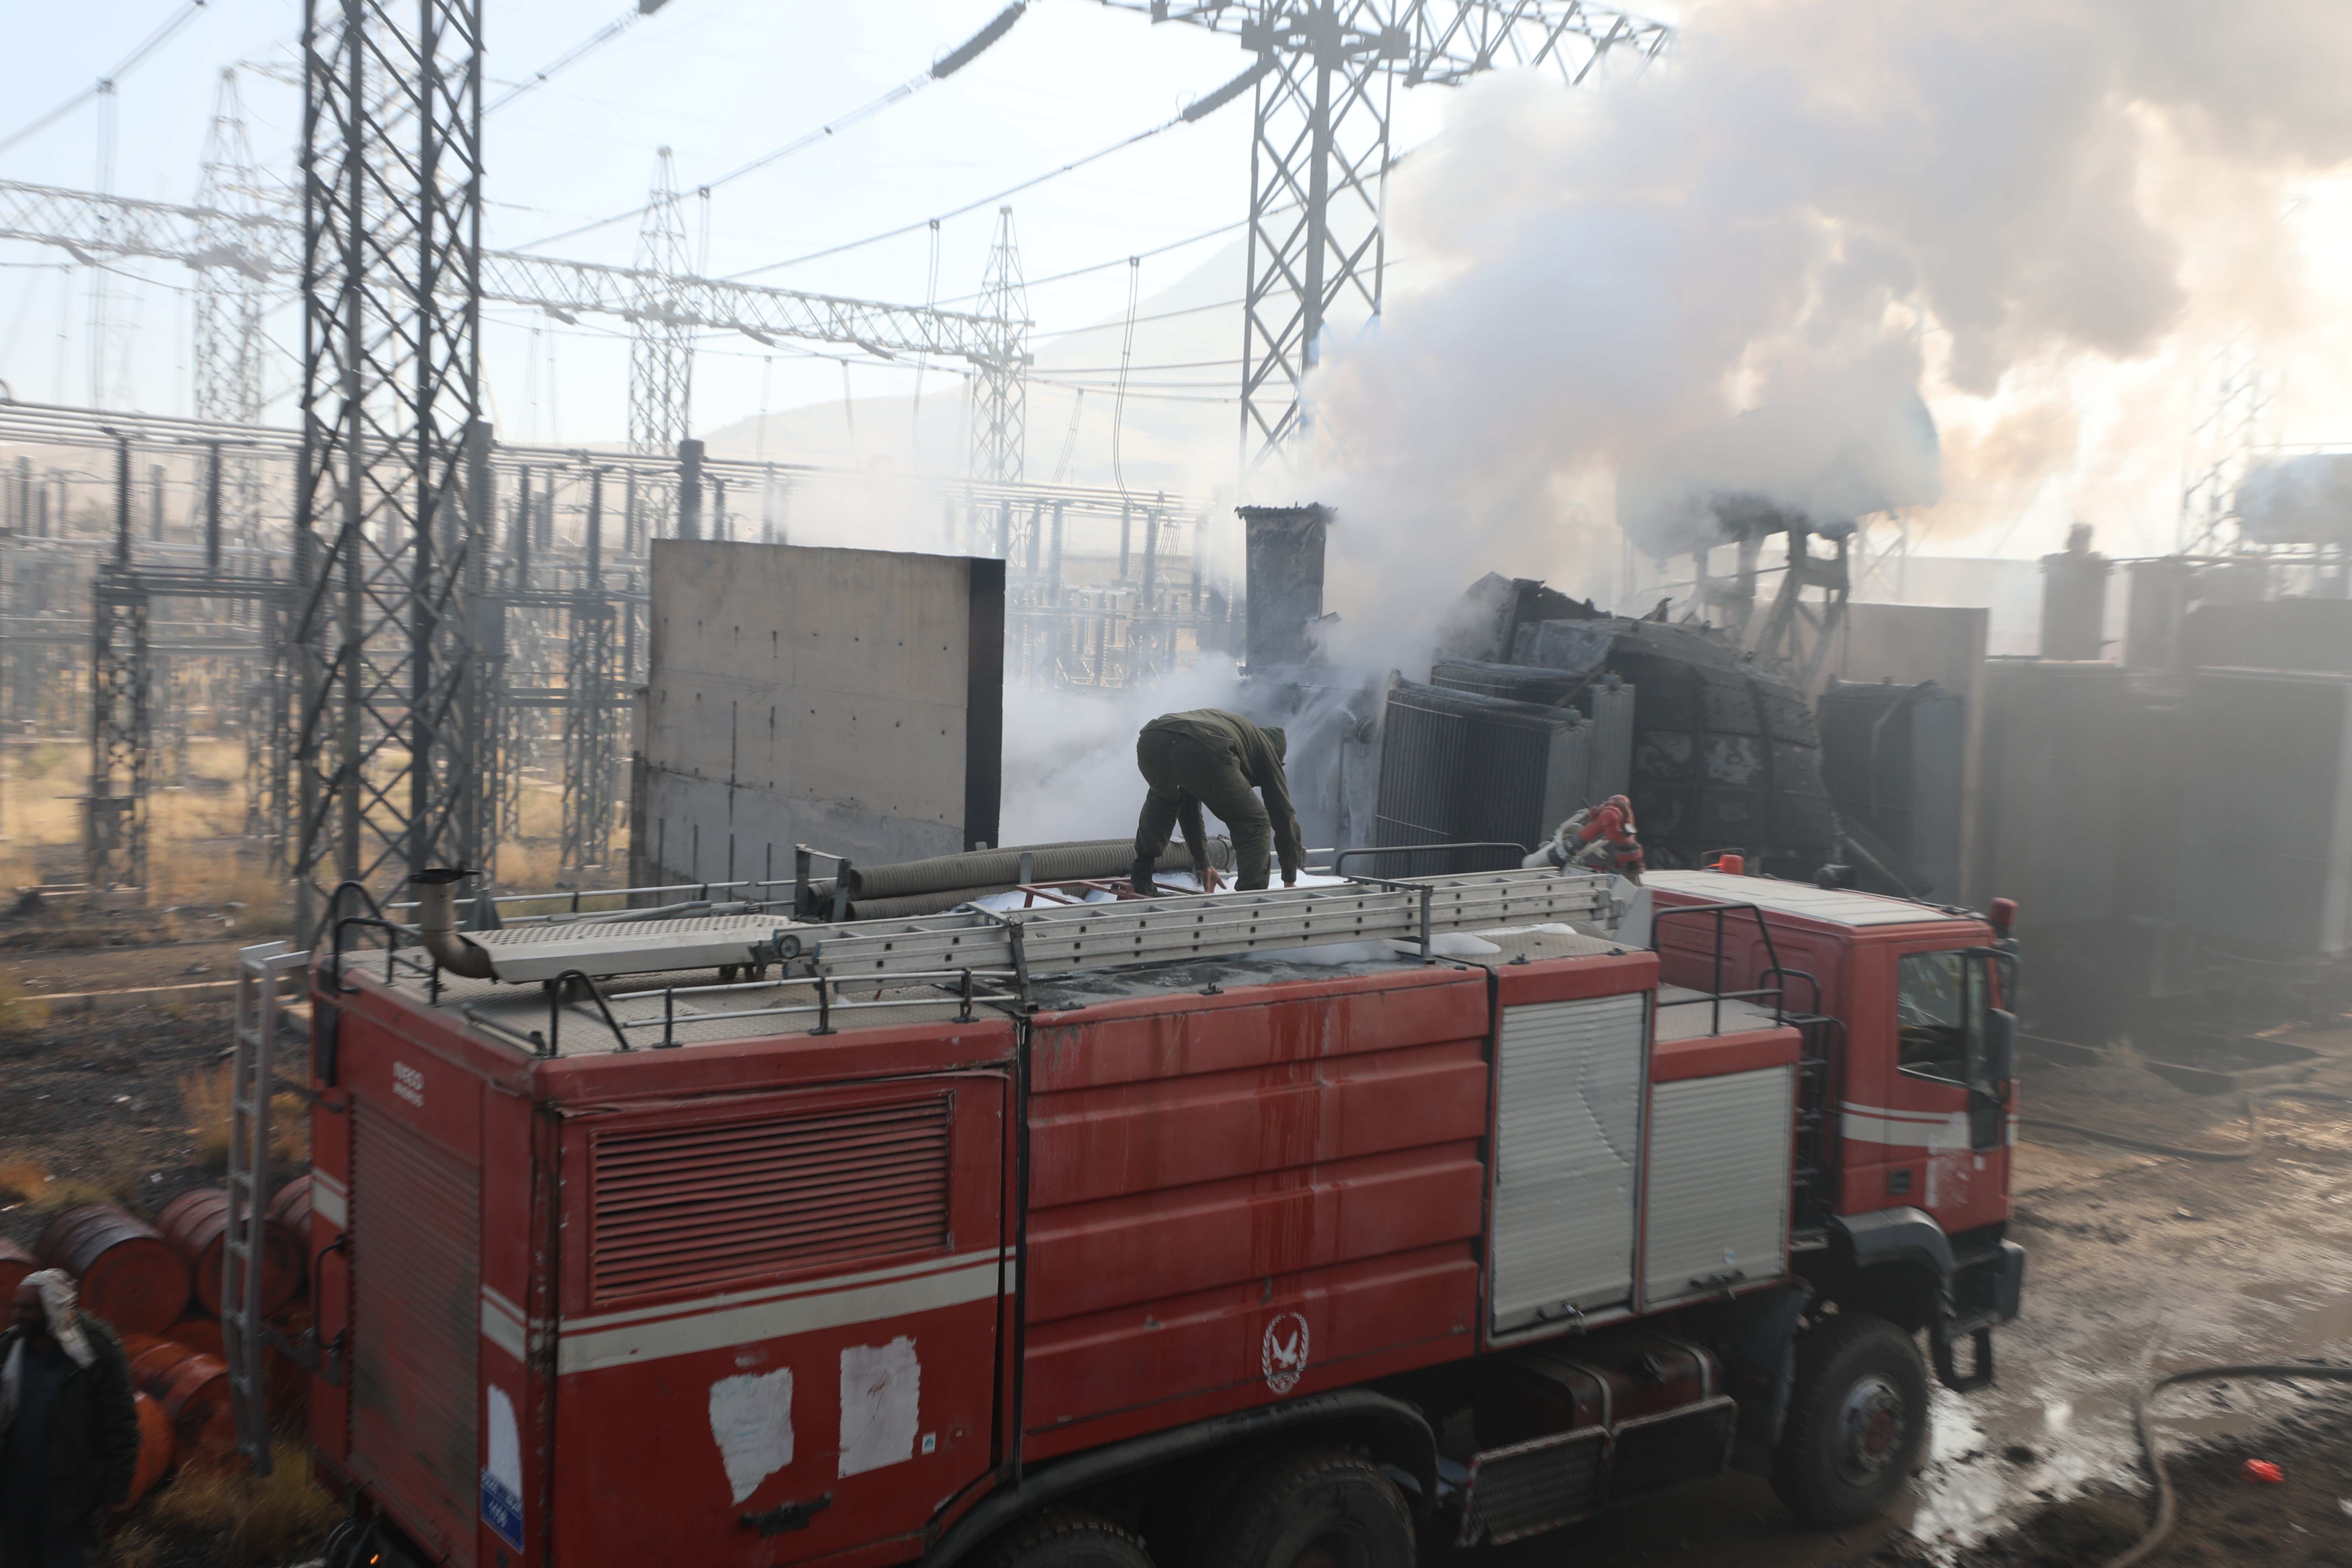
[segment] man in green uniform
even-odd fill
[[[1156,891],[1150,876],[1157,857],[1179,825],[1205,891],[1215,891],[1217,877],[1208,859],[1202,810],[1204,805],[1228,826],[1234,845],[1234,886],[1241,890],[1265,889],[1268,883],[1269,839],[1279,853],[1284,885],[1294,886],[1303,862],[1299,827],[1290,805],[1283,763],[1286,738],[1280,728],[1262,728],[1235,712],[1211,709],[1166,714],[1147,724],[1139,734],[1136,760],[1150,790],[1139,821],[1132,879],[1137,892],[1149,896]]]

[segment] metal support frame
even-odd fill
[[[2269,413],[2273,391],[2254,352],[2242,342],[2232,342],[2215,357],[2213,398],[2191,432],[2176,538],[2177,553],[2195,557],[2225,557],[2238,552],[2241,543],[2237,493],[2250,463],[2261,426]]]
[[[638,453],[667,453],[689,434],[695,323],[677,300],[679,285],[690,272],[681,204],[676,186],[672,149],[658,148],[656,169],[635,251],[635,333],[631,351],[629,447]]]
[[[614,605],[602,585],[602,468],[592,468],[583,585],[571,604],[567,655],[562,834],[561,873],[567,877],[612,863],[617,753],[614,697]]]
[[[93,590],[91,761],[85,812],[85,879],[94,898],[119,892],[143,895],[148,884],[149,797],[153,762],[148,593],[126,567],[102,568]]]
[[[1001,206],[982,283],[981,314],[987,332],[985,346],[971,356],[976,372],[970,471],[974,478],[990,482],[1016,483],[1024,478],[1026,373],[1032,358],[1027,342],[1029,325],[1025,292],[1011,205]]]
[[[1673,35],[1664,25],[1568,0],[1106,0],[1115,6],[1232,35],[1257,57],[1240,416],[1241,464],[1248,473],[1308,426],[1301,384],[1317,363],[1327,326],[1359,330],[1381,312],[1383,257],[1382,221],[1393,82],[1457,84],[1481,70],[1516,66],[1552,69],[1573,86],[1622,54],[1643,65],[1658,55]]]
[[[1807,547],[1811,531],[1793,523],[1787,530],[1788,557],[1776,598],[1757,637],[1753,651],[1759,661],[1780,670],[1801,690],[1810,692],[1820,676],[1833,640],[1843,621],[1851,587],[1852,530],[1836,537],[1833,555],[1813,555]],[[1808,601],[1803,595],[1808,587],[1822,590],[1818,600]]]
[[[264,308],[271,241],[264,227],[268,195],[254,163],[234,68],[220,74],[213,118],[204,152],[197,200],[194,353],[195,416],[204,420],[257,425],[264,406]],[[211,514],[225,520],[240,543],[249,547],[256,542],[262,504],[261,475],[252,459],[241,453],[226,460]],[[223,461],[215,445],[214,462]]]
[[[305,0],[303,442],[296,496],[298,604],[291,639],[301,651],[299,827],[293,865],[303,931],[329,910],[328,889],[478,858],[480,846],[455,841],[479,785],[466,751],[444,740],[468,679],[470,618],[461,598],[467,556],[484,521],[472,515],[465,444],[482,412],[478,354],[481,180],[481,0],[421,0],[397,10],[379,0]]]
[[[1348,330],[1359,330],[1381,313],[1384,257],[1383,214],[1393,82],[1389,65],[1401,44],[1381,6],[1311,0],[1308,4],[1269,9],[1255,35],[1244,34],[1267,67],[1255,88],[1244,323],[1240,457],[1244,470],[1274,454],[1309,423],[1302,386],[1318,362],[1324,331],[1336,314]]]

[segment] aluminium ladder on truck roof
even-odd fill
[[[1611,877],[1542,868],[1402,879],[1360,879],[1337,886],[1120,901],[784,928],[775,932],[780,954],[793,970],[841,980],[968,970],[1028,976],[1055,971],[1211,957],[1343,942],[1397,941],[1420,945],[1424,958],[1438,933],[1508,925],[1564,922],[1611,923]]]

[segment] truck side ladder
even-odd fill
[[[270,1150],[270,1102],[276,1089],[274,1058],[282,976],[307,965],[310,955],[278,941],[239,949],[231,1085],[231,1122],[226,1184],[228,1200],[223,1250],[223,1338],[238,1449],[249,1458],[256,1475],[269,1475],[270,1460],[266,1352],[268,1341],[261,1312]]]

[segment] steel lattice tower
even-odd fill
[[[1481,70],[1521,65],[1553,69],[1574,85],[1621,52],[1645,63],[1672,36],[1665,26],[1566,0],[1113,0],[1111,5],[1229,34],[1257,57],[1242,374],[1241,454],[1244,472],[1276,453],[1307,424],[1301,386],[1318,361],[1326,329],[1362,330],[1382,309],[1382,216],[1390,150],[1391,103],[1394,84],[1457,84]]]
[[[467,493],[488,431],[479,420],[478,279],[481,193],[481,0],[306,0],[304,24],[303,442],[295,504],[297,600],[290,634],[299,670],[295,872],[305,934],[326,909],[326,890],[349,879],[385,892],[395,877],[431,866],[478,858],[477,762],[458,716],[470,707],[467,562],[478,534],[482,497]]]
[[[692,321],[677,298],[680,286],[691,272],[682,208],[676,186],[672,150],[660,148],[635,252],[635,333],[631,355],[629,439],[633,452],[674,454],[678,441],[688,436],[694,344]]]
[[[979,315],[988,323],[986,346],[972,357],[976,375],[971,468],[972,476],[992,482],[1018,482],[1023,479],[1025,417],[1025,374],[1031,358],[1027,344],[1028,310],[1011,206],[1002,206],[983,277]]]
[[[2261,425],[2269,413],[2272,391],[2259,359],[2242,341],[2233,339],[2214,359],[2212,400],[2191,431],[2175,547],[2180,554],[2198,557],[2224,556],[2237,552],[2242,544],[2238,510],[2238,488],[2247,473]]]
[[[215,110],[203,154],[195,206],[198,212],[194,332],[194,412],[197,418],[244,425],[260,424],[263,405],[263,300],[270,267],[268,208],[248,142],[235,69],[223,69],[217,86]],[[223,478],[238,500],[232,513],[226,496],[224,510],[243,522],[247,502],[258,504],[248,465],[240,465],[244,481]]]

